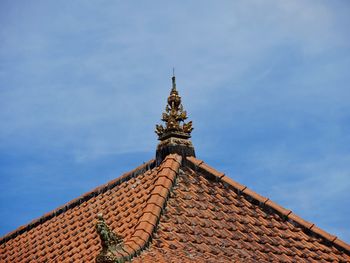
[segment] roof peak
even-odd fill
[[[169,95],[167,99],[167,104],[165,110],[162,115],[162,121],[166,124],[157,124],[155,131],[158,136],[158,140],[162,141],[158,145],[156,156],[157,164],[158,166],[164,158],[166,156],[171,153],[175,153],[179,154],[184,157],[187,156],[195,156],[194,149],[193,145],[189,139],[191,137],[191,133],[193,129],[192,124],[192,120],[186,123],[185,121],[187,118],[187,112],[183,110],[183,106],[181,102],[181,98],[176,88],[176,81],[175,74],[173,69],[172,83],[172,87]]]

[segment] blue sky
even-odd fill
[[[154,157],[157,141],[154,126],[159,122],[170,90],[172,67],[176,67],[177,85],[185,107],[195,127],[192,140],[198,157],[231,177],[344,240],[350,243],[350,146],[350,33],[350,1],[96,1],[2,1],[0,8],[0,236],[31,220],[112,179]]]

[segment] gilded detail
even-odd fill
[[[168,98],[166,107],[165,111],[162,116],[162,121],[164,121],[166,125],[156,125],[156,129],[155,131],[159,137],[159,140],[164,140],[170,137],[186,138],[190,138],[191,131],[193,130],[192,121],[187,123],[183,122],[187,119],[187,113],[183,109],[181,102],[181,98],[178,94],[178,91],[176,90],[175,75],[172,78],[172,89]]]

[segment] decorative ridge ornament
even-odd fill
[[[189,139],[191,137],[191,133],[193,129],[192,124],[192,120],[186,123],[185,121],[187,118],[187,112],[183,110],[183,107],[181,102],[181,98],[176,88],[175,76],[173,74],[172,79],[172,88],[169,96],[167,100],[167,104],[165,110],[162,115],[162,121],[165,122],[164,127],[162,124],[156,125],[155,131],[158,136],[159,143],[157,148],[156,157],[156,165],[158,166],[167,155],[175,153],[180,155],[184,157],[189,156],[195,157],[194,147]]]
[[[96,230],[99,236],[100,236],[102,249],[98,256],[96,258],[96,263],[115,263],[118,257],[116,254],[119,251],[123,249],[123,238],[113,233],[105,222],[102,214],[98,214],[97,217],[98,220],[96,224]]]
[[[191,137],[191,133],[193,129],[192,125],[192,121],[187,123],[183,122],[187,119],[187,112],[183,110],[183,107],[181,103],[181,99],[176,88],[175,75],[172,78],[172,88],[169,96],[167,100],[168,104],[166,105],[165,112],[163,112],[162,119],[165,123],[165,127],[162,125],[156,125],[156,129],[155,131],[159,137],[157,138],[161,141],[171,137],[175,137],[180,138],[187,139]]]

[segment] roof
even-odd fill
[[[172,87],[162,119],[165,125],[156,125],[156,132],[160,141],[157,147],[156,158],[112,181],[95,189],[18,229],[0,239],[0,262],[60,262],[94,262],[98,263],[149,262],[304,262],[350,262],[350,246],[336,237],[327,233],[313,224],[302,219],[290,211],[229,178],[195,157],[195,151],[190,139],[193,128],[191,121],[186,123],[187,115],[182,106],[173,75]]]
[[[334,236],[325,232],[313,224],[305,221],[290,211],[236,182],[194,157],[185,157],[175,154],[168,154],[158,167],[153,160],[86,194],[3,237],[0,241],[0,262],[94,262],[104,249],[95,228],[97,213],[102,213],[106,223],[110,230],[120,236],[124,242],[114,253],[115,257],[112,262],[193,262],[269,262],[273,261],[286,262],[350,262],[350,246]]]

